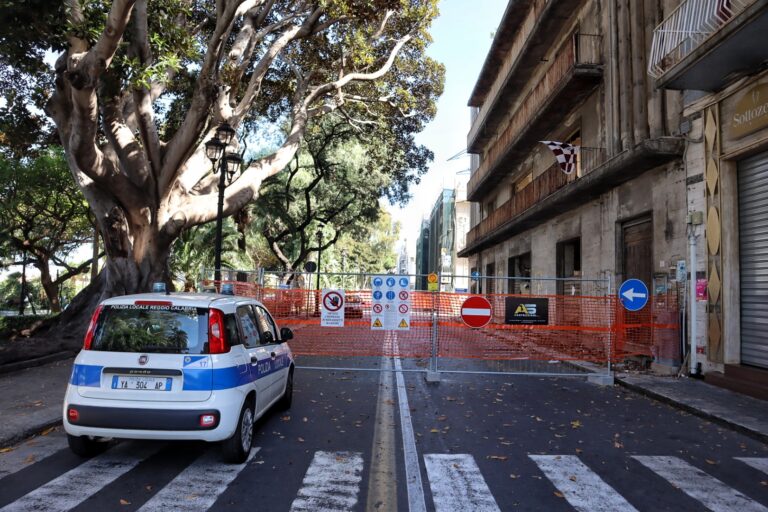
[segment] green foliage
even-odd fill
[[[211,222],[184,231],[180,237],[174,242],[169,262],[171,270],[175,280],[181,282],[183,290],[193,290],[201,275],[202,269],[213,269],[215,258],[215,222]],[[238,233],[231,219],[225,219],[222,228],[222,264],[223,268],[238,269],[251,268],[253,264],[246,255],[238,251],[237,241]]]
[[[0,341],[5,341],[30,329],[40,322],[53,318],[56,315],[39,315],[7,316],[0,316]]]
[[[19,255],[24,251],[35,260],[45,259],[63,263],[80,245],[89,241],[92,236],[92,228],[88,218],[90,208],[72,179],[63,152],[59,149],[51,149],[31,161],[21,161],[0,157],[0,244],[12,254]]]
[[[0,283],[0,309],[13,311],[17,312],[19,308],[21,299],[21,272],[11,272]],[[25,287],[25,297],[28,311],[32,306],[36,310],[48,308],[45,302],[45,295],[42,289],[39,278],[30,278],[28,275]]]

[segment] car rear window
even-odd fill
[[[105,306],[101,313],[91,346],[92,350],[101,351],[124,352],[197,354],[207,353],[207,329],[208,308],[155,305],[144,305],[126,304]]]

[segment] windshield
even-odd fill
[[[120,305],[105,306],[99,318],[99,323],[95,333],[91,348],[96,351],[199,354],[206,352],[207,336],[207,308],[126,304]]]

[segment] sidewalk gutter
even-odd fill
[[[659,377],[647,375],[626,375],[616,374],[617,384],[700,417],[750,436],[764,443],[768,443],[768,403],[754,398],[693,379],[683,378]]]
[[[0,365],[0,375],[14,372],[43,365],[54,362],[72,358],[77,354],[72,351],[66,350],[44,356]]]

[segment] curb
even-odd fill
[[[38,366],[75,357],[76,353],[69,350],[62,351],[36,358],[9,363],[0,365],[0,375],[14,372]]]
[[[720,425],[743,434],[764,443],[768,443],[768,434],[761,432],[740,424],[732,422],[727,419],[693,407],[641,386],[627,382],[619,377],[615,379],[617,384],[637,393],[667,404],[678,409]]]
[[[0,449],[8,447],[19,443],[39,434],[49,428],[58,426],[62,424],[62,418],[57,416],[56,419],[49,420],[26,428],[22,431],[1,439],[0,440]]]

